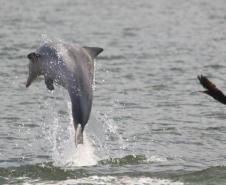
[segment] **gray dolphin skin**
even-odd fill
[[[30,61],[29,64],[29,75],[27,80],[26,87],[29,87],[31,84],[38,76],[43,75],[45,80],[46,87],[50,90],[54,90],[54,83],[58,84],[62,86],[68,90],[71,101],[72,107],[72,114],[75,131],[75,141],[76,145],[83,143],[83,133],[85,126],[87,123],[90,115],[92,104],[93,94],[93,90],[94,64],[94,60],[104,49],[97,47],[81,47],[75,44],[69,44],[58,42],[54,42],[50,41],[45,43],[34,52],[31,53],[27,56]]]

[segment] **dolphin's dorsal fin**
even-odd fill
[[[85,47],[87,46],[83,47],[91,57],[93,59],[95,59],[98,55],[99,54],[103,51],[103,48],[95,47]]]

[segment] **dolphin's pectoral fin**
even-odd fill
[[[98,55],[99,54],[103,51],[103,48],[95,47],[85,47],[87,46],[83,47],[91,57],[93,59],[95,59]]]
[[[50,90],[54,90],[53,81],[53,80],[49,78],[45,78],[45,83],[48,89]]]

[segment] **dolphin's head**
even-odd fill
[[[36,53],[33,52],[27,55],[27,56],[30,62],[29,63],[29,75],[27,80],[26,87],[29,87],[34,80],[40,75],[41,75],[40,61],[39,58],[40,60],[40,55]]]

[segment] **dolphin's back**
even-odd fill
[[[72,103],[72,106],[73,116],[76,120],[79,123],[83,126],[87,123],[90,115],[92,103],[93,94],[92,91],[93,80],[94,66],[94,62],[91,57],[90,57],[86,54],[82,48],[73,47],[69,47],[68,50],[69,60],[67,65],[72,68],[73,72],[73,79],[70,79],[69,83],[69,89],[68,89]]]

